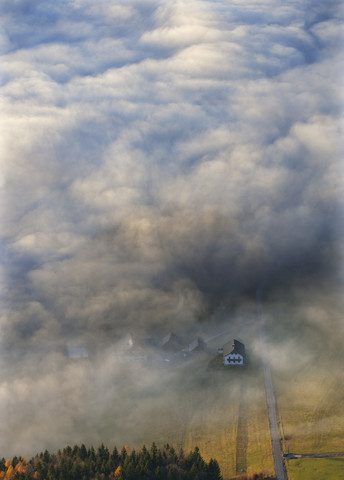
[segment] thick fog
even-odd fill
[[[344,331],[341,316],[343,212],[343,143],[341,132],[343,58],[341,28],[343,9],[340,1],[216,0],[67,0],[63,2],[18,0],[4,0],[1,5],[2,28],[1,37],[1,186],[1,352],[0,389],[1,455],[29,454],[75,442],[126,441],[126,435],[168,387],[157,370],[139,367],[126,376],[116,354],[126,333],[162,337],[170,331],[212,334],[253,317],[257,287],[262,292],[263,301],[274,305],[292,298],[298,313],[284,320],[281,330],[300,325],[314,333],[314,339],[333,345]],[[132,384],[156,393],[138,405],[130,405]],[[110,413],[115,420],[117,434],[103,438],[101,427]],[[281,364],[296,342],[292,335],[286,344],[278,343]],[[88,359],[71,359],[67,348],[80,352],[87,351]],[[133,413],[124,419],[117,406],[125,401]],[[269,317],[268,323],[278,332],[277,320]],[[310,355],[315,346],[308,343]]]

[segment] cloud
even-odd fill
[[[1,147],[3,191],[1,201],[3,331],[1,361],[12,368],[13,378],[3,374],[2,403],[17,394],[13,415],[39,415],[32,402],[26,409],[22,406],[35,389],[47,403],[63,381],[68,405],[58,404],[59,412],[78,403],[85,413],[91,408],[80,400],[89,380],[83,367],[70,367],[60,350],[71,338],[102,343],[105,325],[111,342],[130,329],[164,332],[174,329],[198,328],[199,318],[217,318],[253,300],[262,278],[274,278],[266,287],[271,299],[287,285],[297,285],[303,291],[305,279],[313,278],[316,285],[339,277],[342,235],[341,97],[340,2],[289,2],[279,5],[271,1],[176,1],[105,1],[27,2],[3,2],[2,66]],[[319,332],[327,317],[319,312],[312,317],[304,306],[307,321]],[[47,435],[42,417],[37,423],[37,448],[43,448]],[[67,439],[74,416],[70,412],[61,428],[61,439]],[[108,399],[116,395],[106,379],[99,389]],[[38,370],[50,386],[32,378]],[[77,393],[70,378],[81,375]],[[6,449],[12,453],[16,441],[7,439]],[[24,449],[31,431],[27,424],[28,434],[18,444]],[[103,362],[116,362],[110,353]],[[306,306],[308,295],[297,300]],[[96,378],[98,363],[90,369]],[[20,374],[24,359],[27,367]]]

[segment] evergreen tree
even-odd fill
[[[80,448],[80,456],[81,460],[85,460],[87,457],[87,450],[84,444],[82,444]]]
[[[154,441],[151,446],[150,453],[153,466],[155,467],[156,465],[157,454],[158,450],[156,445]]]
[[[127,458],[127,452],[125,448],[126,447],[123,447],[120,454],[120,464],[123,466],[124,463],[126,458]]]
[[[113,465],[116,469],[119,464],[119,454],[117,449],[115,445],[111,455],[111,460],[113,464]]]
[[[72,455],[72,450],[71,446],[67,446],[67,447],[63,449],[63,454],[69,457]]]
[[[95,461],[96,457],[94,447],[92,446],[88,451],[88,457],[93,461]]]
[[[157,467],[156,467],[154,475],[155,479],[156,480],[161,480],[163,479],[161,467],[159,466]]]
[[[101,444],[100,448],[99,446],[98,448],[96,456],[102,461],[100,462],[107,462],[110,456],[109,451],[104,445],[105,444]]]
[[[78,445],[74,445],[73,450],[72,448],[72,452],[71,454],[73,458],[78,458],[80,455],[80,447],[79,449]]]
[[[81,468],[79,464],[80,463],[74,462],[71,469],[71,476],[72,480],[80,480],[81,476]]]
[[[50,463],[51,459],[50,452],[49,454],[48,450],[45,450],[43,454],[43,455],[42,459],[45,464],[46,464]]]
[[[208,472],[208,479],[211,480],[222,480],[222,478],[220,470],[218,463],[215,459],[210,459],[207,470]]]
[[[47,474],[48,480],[56,480],[56,472],[53,465],[51,463],[48,468],[48,476]]]

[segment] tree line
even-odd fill
[[[145,445],[139,450],[131,449],[127,446],[118,451],[116,447],[111,451],[102,444],[96,450],[92,447],[88,448],[84,445],[72,447],[68,446],[56,454],[52,454],[47,450],[35,456],[29,462],[23,457],[15,457],[11,460],[0,459],[0,480],[114,480],[223,480],[217,460],[212,459],[207,463],[202,457],[197,447],[187,455],[181,448],[178,452],[171,446],[167,444],[162,448],[158,448],[154,442],[149,449]]]
[[[84,445],[69,446],[53,454],[46,450],[35,456],[28,461],[23,456],[10,459],[0,458],[0,480],[223,480],[218,463],[214,458],[207,463],[202,457],[198,447],[186,455],[182,448],[178,452],[168,444],[159,449],[154,442],[149,449],[145,445],[139,450],[132,449],[128,446],[123,447],[120,452],[116,447],[111,451],[102,444],[96,450],[92,447],[88,448]],[[256,473],[250,476],[244,475],[234,478],[238,480],[272,480],[276,478],[260,473]]]

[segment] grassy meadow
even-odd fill
[[[306,375],[298,375],[289,385],[287,391],[280,387],[279,400],[279,410],[283,427],[283,439],[284,451],[295,453],[315,453],[338,452],[344,451],[344,425],[343,380],[342,375],[331,377],[323,373],[310,373]]]
[[[262,371],[256,369],[215,369],[209,366],[210,356],[202,355],[192,362],[175,368],[163,368],[153,373],[161,376],[159,388],[156,381],[146,385],[139,385],[135,382],[122,385],[122,394],[127,400],[120,405],[109,406],[108,414],[104,420],[100,434],[104,438],[109,438],[108,444],[127,445],[133,448],[151,444],[154,440],[159,446],[168,443],[178,449],[182,447],[186,453],[198,446],[203,457],[207,462],[211,457],[218,460],[224,479],[239,477],[244,474],[237,472],[237,459],[238,421],[241,403],[245,404],[244,417],[244,437],[241,441],[242,446],[240,453],[247,473],[262,472],[273,474],[273,463],[264,391]],[[142,378],[147,378],[146,367],[141,365],[142,372]],[[122,426],[117,422],[118,418],[126,418]]]
[[[344,477],[344,458],[304,458],[300,459],[288,460],[287,465],[288,476],[289,480],[342,480]]]
[[[241,453],[245,461],[245,469],[248,474],[262,471],[273,474],[273,463],[263,384],[262,373],[253,379],[247,372],[209,371],[200,375],[201,381],[206,381],[203,386],[196,386],[179,397],[179,404],[174,407],[170,405],[163,414],[164,407],[160,410],[159,420],[155,428],[155,438],[164,442],[167,437],[171,443],[182,447],[186,452],[198,446],[207,462],[212,457],[218,459],[224,478],[231,478],[241,474],[236,471],[238,432],[238,421],[240,409],[239,402],[245,402],[245,419],[247,435],[243,440]],[[244,388],[244,399],[240,391]]]
[[[283,451],[296,454],[317,453],[344,452],[344,378],[343,369],[344,359],[341,334],[342,324],[341,307],[337,305],[332,293],[323,293],[318,291],[316,295],[308,295],[301,301],[290,298],[290,303],[281,307],[278,302],[267,310],[272,356],[273,376],[281,425]],[[289,480],[305,480],[344,479],[344,460],[340,458],[304,458],[286,460]],[[269,318],[273,320],[269,324]]]

